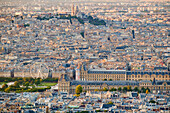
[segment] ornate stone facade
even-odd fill
[[[131,81],[133,80],[127,81],[129,80],[123,81],[75,81],[71,81],[67,75],[68,74],[65,74],[61,75],[61,76],[59,80],[58,89],[59,92],[67,92],[73,94],[75,93],[75,90],[77,85],[81,85],[83,87],[83,91],[90,91],[101,90],[105,88],[109,89],[113,88],[113,87],[118,89],[120,86],[123,90],[123,87],[131,86],[132,90],[134,87],[138,87],[140,90],[142,87],[147,88],[147,87],[153,91],[157,92],[160,91],[166,91],[166,92],[170,90],[170,81],[155,81],[155,78],[153,82],[147,80],[143,81]]]
[[[145,71],[134,71],[118,70],[110,70],[96,69],[88,70],[84,67],[86,66],[82,66],[80,70],[80,80],[83,81],[101,81],[105,80],[109,81],[126,80],[133,80],[137,81],[144,80],[153,80],[155,78],[157,80],[163,81],[166,80],[170,80],[170,72],[166,71],[167,72],[161,72],[151,71],[153,72]]]

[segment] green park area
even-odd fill
[[[0,82],[0,85],[2,85],[6,83],[7,82]]]
[[[48,78],[44,79],[38,78],[24,77],[26,78],[18,77],[13,77],[15,78],[7,77],[0,77],[0,85],[2,85],[2,88],[1,86],[0,91],[3,91],[8,93],[10,92],[14,92],[18,93],[23,92],[41,92],[46,91],[46,90],[51,88],[51,86],[53,86],[57,84],[58,80],[58,78]],[[14,84],[8,85],[6,84],[10,82],[14,82]],[[39,87],[41,86],[46,86],[44,87]]]
[[[46,82],[43,82],[37,86],[53,86],[57,84],[58,83],[52,83]]]

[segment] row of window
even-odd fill
[[[103,81],[104,79],[95,79],[85,78],[80,79],[83,81],[87,80],[88,81]],[[120,80],[126,80],[123,78],[118,78],[116,79],[112,79],[111,80],[111,81]],[[109,81],[110,79],[107,79],[105,80]]]
[[[160,88],[162,87],[153,87],[153,90],[157,89],[161,90],[162,89],[166,90],[167,88],[167,90],[170,89],[170,88],[166,87]]]
[[[133,78],[144,78],[142,77],[149,78],[154,78],[152,77],[161,78],[169,78],[168,75],[164,76],[165,75],[155,75],[157,76],[153,75],[130,75],[126,77]]]

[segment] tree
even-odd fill
[[[96,92],[100,90],[96,89],[94,91]]]
[[[120,87],[119,86],[118,91],[121,91],[123,89]]]
[[[149,93],[150,91],[150,90],[147,86],[146,91],[147,89]]]
[[[40,79],[40,83],[44,80]]]
[[[127,91],[132,91],[131,86],[127,86]]]
[[[146,90],[146,94],[150,93],[148,92],[150,91]]]
[[[33,85],[32,88],[33,90],[35,87],[35,85]]]
[[[75,94],[80,94],[81,93],[83,89],[81,85],[78,85],[76,88],[75,92],[77,93]]]
[[[156,101],[152,100],[150,100],[149,103],[156,103]]]
[[[5,89],[5,92],[8,93],[11,91],[11,88],[9,87]]]
[[[146,93],[146,89],[143,87],[142,86],[141,91],[142,93]]]
[[[112,104],[113,106],[113,102],[111,101],[109,102],[108,103],[108,104]]]
[[[29,85],[29,82],[27,82],[23,85],[26,86],[27,89]]]
[[[6,83],[2,85],[2,89],[6,89],[8,86]]]
[[[109,90],[105,87],[104,89],[103,87],[103,91],[107,91]]]
[[[40,84],[40,79],[36,79],[35,82],[36,85]]]
[[[27,80],[26,76],[25,78],[24,76],[23,81],[26,82]]]
[[[116,91],[117,89],[113,87],[109,90],[112,91]]]
[[[93,17],[92,16],[88,16],[87,19],[92,20],[93,20]]]
[[[16,88],[19,88],[20,86],[18,81],[15,81],[13,86]]]
[[[112,81],[112,79],[109,79],[109,81]]]
[[[138,87],[136,87],[135,86],[134,91],[139,91]]]
[[[126,92],[127,91],[127,87],[123,87],[123,91]]]

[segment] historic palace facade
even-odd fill
[[[58,85],[58,91],[61,92],[67,92],[73,94],[75,93],[75,88],[76,90],[77,85],[81,85],[83,87],[83,91],[95,91],[97,88],[97,90],[101,90],[105,88],[110,89],[114,87],[114,88],[118,89],[118,87],[120,87],[122,88],[126,86],[131,86],[132,90],[134,87],[138,87],[140,90],[142,87],[146,88],[148,87],[151,91],[155,92],[162,91],[162,92],[164,91],[166,92],[170,90],[170,81],[157,81],[154,79],[152,83],[150,80],[148,80],[142,81],[144,80],[138,81],[129,80],[123,81],[75,81],[74,79],[72,82],[67,74],[62,74],[59,80]]]
[[[152,71],[135,71],[119,70],[112,70],[96,69],[88,70],[84,67],[86,66],[82,66],[80,70],[80,74],[79,76],[81,77],[79,77],[81,81],[109,81],[126,80],[133,80],[137,81],[144,80],[153,80],[155,78],[157,80],[163,81],[166,80],[170,80],[170,72],[168,71],[162,72],[154,71],[150,72]]]

